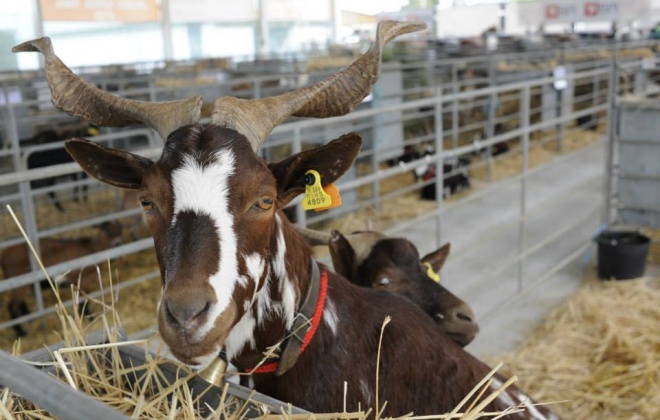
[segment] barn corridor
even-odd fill
[[[555,159],[528,176],[526,190],[525,249],[532,250],[523,264],[525,286],[538,280],[510,303],[505,303],[515,295],[518,285],[518,265],[514,259],[518,252],[521,181],[501,181],[488,186],[478,199],[459,201],[446,206],[442,215],[442,242],[452,242],[452,252],[442,272],[442,281],[449,289],[468,302],[474,308],[482,330],[468,349],[479,356],[497,354],[512,350],[522,337],[541,321],[548,311],[572,295],[582,282],[583,275],[590,264],[595,264],[595,245],[587,245],[599,228],[603,202],[604,164],[604,142],[599,142],[586,148]],[[434,250],[436,243],[428,240],[430,232],[435,232],[436,226],[434,219],[407,231],[405,235],[417,244],[422,254]],[[570,259],[565,267],[554,271],[554,266]],[[544,245],[538,243],[551,235],[554,239]]]

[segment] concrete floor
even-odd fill
[[[452,242],[451,255],[441,273],[443,284],[473,307],[481,327],[478,337],[466,348],[478,356],[494,355],[513,350],[525,335],[541,322],[547,312],[571,296],[581,284],[586,270],[593,264],[591,255],[595,255],[595,246],[588,243],[599,229],[603,199],[604,165],[604,146],[599,144],[555,160],[528,177],[526,189],[527,216],[524,233],[525,249],[532,248],[545,238],[554,235],[555,239],[529,255],[522,266],[524,291],[517,296],[519,266],[513,260],[518,252],[521,181],[494,183],[483,188],[489,192],[474,200],[447,205],[442,216],[441,234],[444,242]],[[427,240],[436,232],[436,222],[430,221],[425,225],[406,230],[403,234],[417,244],[422,254],[437,248],[436,242]],[[563,269],[552,270],[561,261],[568,262]]]

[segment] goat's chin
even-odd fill
[[[159,311],[158,322],[158,326],[160,335],[174,357],[181,362],[195,369],[202,369],[208,366],[215,357],[217,357],[228,335],[236,321],[236,306],[232,304],[215,320],[212,327],[202,336],[196,331],[192,330],[188,331],[178,328],[167,321],[167,317],[163,313],[163,311]]]
[[[464,347],[471,343],[477,335],[479,328],[477,324],[473,324],[463,325],[462,323],[442,322],[436,322],[440,327],[451,340]]]
[[[476,336],[476,334],[467,334],[457,333],[447,332],[447,334],[451,339],[462,347],[466,346],[472,342]]]

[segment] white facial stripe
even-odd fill
[[[338,317],[337,315],[336,308],[333,301],[326,297],[325,307],[323,313],[323,320],[328,326],[332,332],[334,336],[337,336]]]
[[[173,226],[176,221],[177,215],[183,211],[189,211],[208,216],[213,220],[219,237],[220,247],[219,265],[218,270],[209,280],[216,296],[217,302],[210,310],[209,321],[197,331],[200,336],[206,335],[213,326],[215,321],[229,304],[236,284],[243,280],[239,278],[237,258],[237,239],[233,227],[233,217],[229,210],[228,201],[228,180],[235,170],[235,159],[231,151],[225,150],[216,153],[214,162],[203,168],[196,160],[194,156],[188,155],[184,156],[182,167],[172,172],[172,179],[174,195],[174,209]]]
[[[277,227],[277,252],[273,264],[275,275],[280,278],[279,286],[279,290],[281,294],[282,308],[282,314],[287,329],[292,328],[295,311],[296,294],[294,285],[289,278],[286,269],[286,246],[282,229],[282,223],[279,214],[276,215]]]

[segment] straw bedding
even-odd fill
[[[505,361],[505,365],[521,377],[521,387],[543,401],[567,401],[552,408],[566,419],[660,419],[660,287],[660,278],[644,278],[634,280],[606,282],[592,279],[572,298],[549,314],[542,325],[513,353],[495,358]]]

